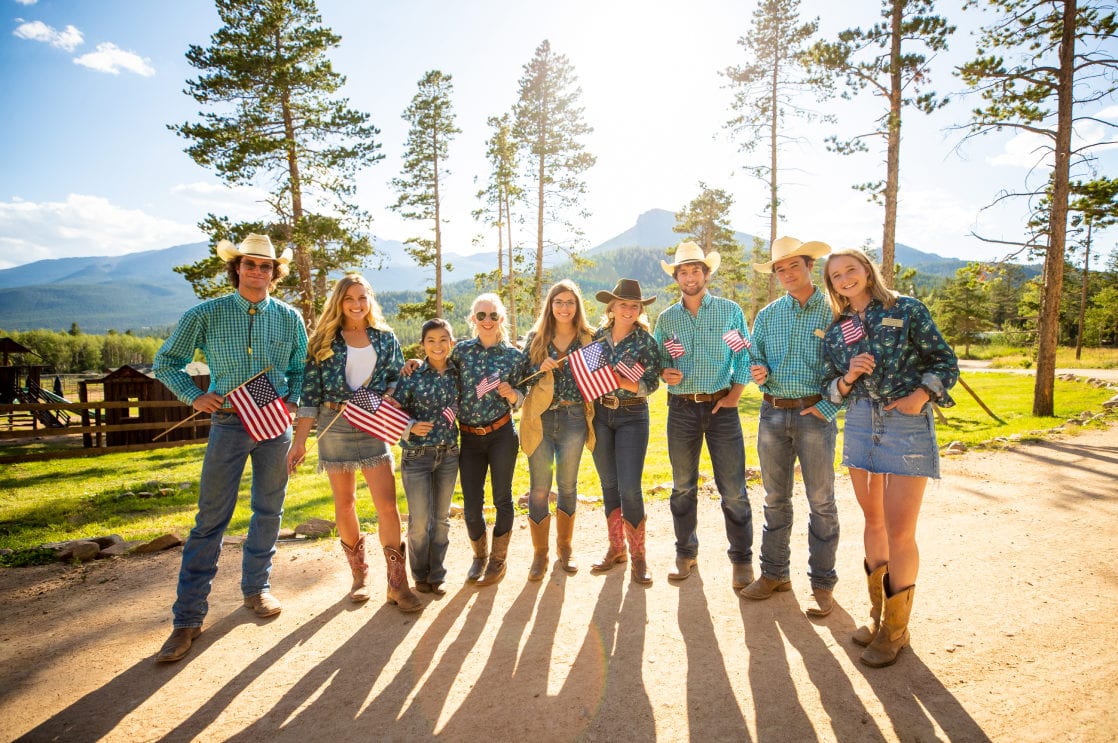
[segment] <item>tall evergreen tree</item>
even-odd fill
[[[368,123],[368,115],[350,108],[346,99],[334,97],[346,80],[332,66],[326,54],[340,43],[340,38],[324,25],[313,0],[214,0],[223,26],[211,36],[209,47],[190,45],[186,57],[200,75],[187,83],[186,93],[205,108],[197,120],[168,127],[192,143],[185,150],[199,165],[213,169],[227,184],[270,184],[272,215],[268,232],[282,244],[289,243],[295,252],[291,280],[295,286],[295,301],[309,326],[314,325],[316,301],[314,271],[350,267],[354,248],[366,259],[374,250],[366,234],[370,218],[354,204],[356,171],[380,160],[377,128]],[[318,264],[312,256],[316,233],[303,224],[306,217],[315,212],[332,216],[347,237],[348,248],[339,253],[327,248]],[[221,223],[221,218],[211,214],[200,226],[204,229]],[[242,225],[227,225],[232,235],[248,232]],[[336,260],[344,254],[345,265]]]
[[[1113,4],[1100,0],[969,0],[965,8],[984,7],[996,13],[996,20],[981,28],[977,56],[957,71],[970,90],[979,94],[982,102],[971,112],[970,136],[1008,129],[1042,136],[1052,153],[1051,204],[1038,323],[1037,363],[1032,414],[1039,416],[1053,416],[1055,365],[1063,284],[1072,157],[1083,157],[1084,149],[1072,151],[1071,138],[1075,122],[1089,120],[1112,129],[1116,124],[1092,115],[1092,106],[1113,95],[1118,86],[1118,60],[1114,55],[1113,39],[1118,30]]]
[[[675,214],[676,222],[673,231],[685,235],[699,245],[706,255],[715,250],[720,254],[721,264],[717,273],[712,277],[711,286],[723,296],[741,304],[748,297],[745,288],[750,278],[742,259],[742,249],[735,239],[734,232],[729,223],[729,213],[733,203],[733,197],[723,189],[713,189],[699,182],[700,193],[681,210]],[[674,247],[667,252],[674,255]]]
[[[1087,182],[1079,181],[1070,184],[1070,190],[1073,198],[1068,208],[1072,212],[1071,225],[1084,231],[1085,235],[1082,245],[1084,253],[1081,277],[1081,292],[1077,327],[1076,360],[1080,359],[1084,340],[1086,307],[1089,293],[1091,248],[1093,233],[1096,229],[1103,230],[1118,223],[1118,179],[1109,178],[1104,176]]]
[[[933,306],[936,311],[937,322],[950,342],[964,344],[964,357],[970,357],[969,347],[978,337],[979,332],[992,327],[990,307],[985,286],[985,268],[979,263],[970,263],[956,271],[955,277],[947,280],[939,292]]]
[[[884,103],[884,111],[870,132],[841,142],[836,136],[829,139],[831,149],[844,155],[868,151],[867,139],[874,138],[884,143],[886,172],[884,180],[854,186],[859,190],[868,193],[873,201],[884,205],[881,263],[883,278],[890,289],[894,284],[895,246],[899,193],[902,112],[906,106],[928,114],[947,102],[930,89],[929,56],[946,49],[948,38],[955,28],[934,13],[934,0],[881,0],[881,21],[866,29],[856,27],[840,32],[836,41],[819,41],[807,52],[805,59],[815,82],[824,86],[839,78],[846,84],[842,96],[847,99],[867,89]],[[913,51],[914,46],[926,51]]]
[[[442,185],[449,172],[445,165],[451,140],[461,131],[455,126],[455,115],[451,98],[453,91],[452,76],[437,70],[427,72],[418,84],[418,91],[402,116],[410,125],[403,155],[403,175],[392,180],[392,185],[399,195],[396,203],[390,207],[406,219],[424,221],[430,224],[430,237],[409,237],[405,242],[407,251],[421,267],[433,267],[435,284],[430,294],[430,307],[426,302],[408,310],[426,316],[445,317],[443,294],[443,270],[452,271],[452,266],[443,264],[442,223]]]
[[[574,70],[566,56],[553,52],[548,41],[544,40],[536,49],[533,59],[524,66],[519,85],[519,98],[514,107],[513,135],[524,154],[525,176],[535,197],[536,221],[536,244],[534,290],[535,303],[542,301],[545,289],[543,265],[547,249],[559,249],[573,256],[582,232],[568,217],[573,208],[581,218],[589,215],[581,205],[587,187],[582,178],[584,172],[596,163],[596,158],[586,150],[580,139],[594,130],[583,121],[584,110],[580,104],[581,92]]]
[[[789,114],[805,120],[830,119],[801,104],[805,94],[819,88],[806,74],[802,63],[803,45],[817,30],[817,19],[803,24],[799,20],[799,0],[761,0],[754,11],[752,25],[746,34],[738,39],[747,59],[746,64],[728,67],[723,73],[733,91],[732,109],[736,115],[724,124],[738,141],[741,151],[752,154],[762,142],[767,145],[768,163],[747,166],[746,170],[769,185],[769,245],[776,240],[780,206],[778,156],[782,147],[793,141],[781,128]],[[768,300],[776,297],[776,278],[769,274]]]

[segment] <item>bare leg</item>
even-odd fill
[[[849,472],[858,502],[863,512],[865,524],[864,531],[864,545],[865,555],[871,571],[890,561],[889,541],[886,527],[884,511],[884,479],[882,475],[876,475],[857,468],[849,468]]]
[[[381,545],[399,549],[402,543],[402,532],[400,515],[397,506],[395,480],[391,464],[386,463],[362,470],[370,491],[371,497],[378,516],[378,535]]]
[[[356,473],[348,471],[328,471],[328,476],[334,498],[336,527],[340,538],[347,545],[355,545],[360,535],[359,523],[356,508]]]
[[[891,593],[897,593],[915,584],[919,568],[919,555],[916,539],[916,527],[927,478],[895,475],[886,475],[884,489],[884,509],[885,529],[888,535],[889,572],[888,587]]]

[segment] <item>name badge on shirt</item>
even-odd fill
[[[825,338],[825,334],[823,330],[818,328],[813,331],[815,336],[816,336],[821,339]]]
[[[897,318],[883,318],[881,322],[883,326],[888,327],[903,328],[904,324],[904,320]]]

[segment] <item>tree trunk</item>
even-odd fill
[[[542,149],[543,145],[541,141],[541,151],[539,157],[538,180],[537,227],[537,240],[536,263],[534,292],[535,300],[534,314],[538,314],[544,298],[543,290],[544,230],[544,200],[545,156]]]
[[[1085,318],[1085,310],[1088,292],[1090,249],[1091,245],[1092,227],[1092,223],[1088,218],[1084,261],[1082,273],[1080,305],[1078,315],[1077,336],[1077,340],[1075,357],[1077,361],[1081,359],[1081,354],[1083,345],[1083,341]]]
[[[895,239],[898,204],[899,180],[899,162],[901,139],[901,113],[902,101],[901,48],[904,0],[892,0],[891,35],[890,57],[891,61],[889,105],[887,128],[887,173],[884,198],[885,208],[882,243],[881,271],[886,287],[892,289],[895,282]]]
[[[286,89],[283,94],[282,107],[291,195],[292,212],[291,217],[292,239],[297,277],[299,298],[298,305],[308,332],[312,331],[316,323],[315,305],[314,301],[313,268],[311,263],[310,246],[302,244],[297,237],[298,233],[297,229],[303,216],[303,209],[301,199],[301,180],[296,148],[296,139],[290,103],[290,93]],[[277,48],[280,43],[277,38]]]
[[[508,189],[506,184],[503,196],[505,204],[504,209],[507,235],[508,263],[508,290],[509,304],[508,308],[511,337],[514,342],[519,338],[517,326],[517,282],[514,264],[514,250],[511,229],[511,201]]]
[[[1053,183],[1052,205],[1049,228],[1049,237],[1044,266],[1044,285],[1038,322],[1038,340],[1037,367],[1034,391],[1033,416],[1050,417],[1054,414],[1054,385],[1060,299],[1062,291],[1069,189],[1070,140],[1073,121],[1073,97],[1076,14],[1077,10],[1076,0],[1064,0],[1062,36],[1059,51],[1059,63],[1057,106],[1057,121]]]
[[[441,211],[439,183],[438,131],[437,124],[432,127],[433,190],[434,202],[434,247],[435,269],[435,316],[444,318],[443,299],[443,288],[442,273],[443,269],[441,231]]]
[[[778,187],[777,176],[778,154],[777,150],[778,122],[778,97],[779,55],[774,55],[770,92],[772,104],[771,108],[770,129],[770,225],[769,245],[771,255],[771,247],[777,238],[778,214]],[[773,302],[776,297],[776,273],[769,272],[768,281],[768,301]]]

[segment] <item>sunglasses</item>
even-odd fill
[[[500,315],[496,312],[491,312],[487,313],[483,312],[477,312],[474,318],[478,321],[483,321],[488,318],[490,320],[495,322],[500,320]]]

